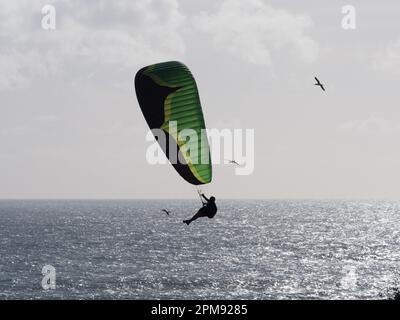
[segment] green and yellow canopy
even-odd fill
[[[212,179],[212,169],[209,146],[205,132],[206,128],[196,83],[190,71],[184,64],[174,61],[161,63],[145,67],[138,71],[135,78],[135,88],[140,107],[150,129],[162,129],[167,136],[167,143],[160,146],[178,173],[187,181],[192,184],[197,185],[210,183]],[[195,133],[188,139],[182,141],[180,133],[189,132]],[[176,148],[179,160],[175,161],[170,153],[171,147]]]

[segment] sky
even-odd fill
[[[400,3],[395,0],[378,1],[371,0],[335,1],[241,0],[200,1],[156,0],[82,1],[1,0],[0,5],[0,199],[117,198],[196,198],[195,188],[182,180],[170,165],[150,165],[146,160],[146,150],[152,143],[145,140],[148,129],[137,102],[133,82],[136,72],[145,65],[177,59],[189,66],[197,81],[207,128],[254,129],[255,137],[254,171],[251,175],[237,176],[232,165],[214,165],[212,182],[202,190],[219,198],[291,198],[400,199],[400,123],[398,79],[400,75]],[[56,11],[56,26],[53,31],[42,28],[42,7],[52,5]],[[351,4],[356,10],[356,29],[344,29],[342,7]],[[326,85],[326,93],[314,86],[314,75]]]

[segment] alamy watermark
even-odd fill
[[[203,129],[199,132],[192,129],[185,129],[178,131],[178,125],[176,121],[169,121],[168,134],[162,129],[153,129],[149,131],[146,137],[146,141],[153,142],[147,149],[146,156],[148,163],[153,165],[170,163],[175,164],[210,164],[209,149],[206,147],[209,143],[211,154],[211,164],[225,164],[227,160],[232,161],[239,165],[235,169],[235,175],[251,175],[254,171],[254,167],[255,163],[254,158],[255,154],[254,145],[254,129],[211,129],[209,130]],[[164,153],[160,150],[160,145],[162,150],[168,150],[169,160],[165,157]],[[181,147],[178,153],[177,145]]]
[[[56,288],[56,270],[53,266],[49,265],[45,265],[42,269],[42,275],[44,276],[42,279],[41,285],[44,290],[55,290]]]
[[[41,11],[43,15],[43,17],[41,21],[41,25],[44,30],[55,30],[56,28],[56,10],[54,6],[52,5],[45,5],[42,9]]]
[[[357,272],[357,268],[354,266],[344,266],[343,270],[341,271],[345,274],[344,275],[341,280],[341,285],[344,289],[349,290],[355,290],[357,286],[357,278],[358,280]]]
[[[341,24],[343,29],[348,30],[355,30],[356,28],[356,8],[352,5],[346,5],[342,7],[342,14],[344,14],[344,16],[342,19]]]

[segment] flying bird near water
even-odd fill
[[[325,91],[324,85],[323,85],[317,77],[314,77],[317,82],[317,83],[313,85],[315,85],[320,86],[323,91]]]
[[[167,209],[162,209],[163,213],[164,212],[169,216],[170,215],[170,211],[166,210]]]

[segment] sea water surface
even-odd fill
[[[178,200],[70,201],[0,201],[0,299],[379,299],[381,294],[396,281],[400,268],[400,202],[378,201],[256,200],[222,200],[217,202],[219,210],[214,219],[202,218],[187,226],[182,223],[182,219],[190,217],[199,205],[199,201]],[[52,265],[56,271],[56,290],[42,290],[42,267]],[[162,207],[171,210],[170,218],[161,212]]]

